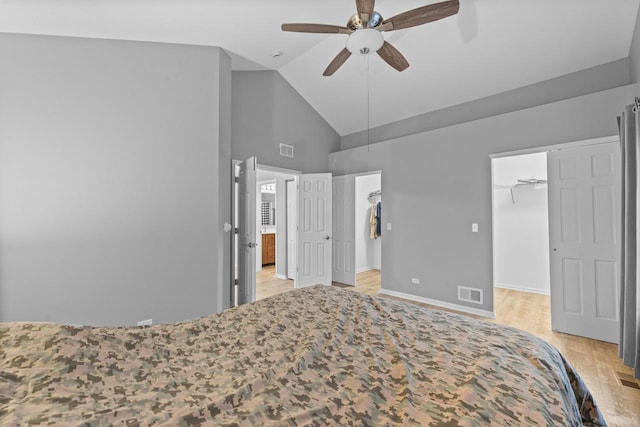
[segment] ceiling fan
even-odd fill
[[[356,0],[356,7],[357,13],[350,18],[346,26],[306,23],[286,23],[281,26],[283,31],[310,33],[345,34],[349,36],[346,43],[346,47],[334,58],[324,72],[323,76],[331,76],[338,70],[353,53],[363,55],[375,52],[386,62],[398,71],[402,71],[409,67],[409,63],[399,51],[384,39],[382,33],[421,25],[455,15],[459,9],[459,0],[449,0],[413,9],[384,20],[374,8],[375,0]]]

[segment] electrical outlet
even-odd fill
[[[420,280],[417,278],[412,278],[411,281],[411,283],[415,285],[419,285],[420,284]]]
[[[478,223],[472,223],[472,232],[477,233],[478,231]]]
[[[147,320],[142,320],[137,322],[137,326],[147,326],[152,325],[152,319],[145,319]]]

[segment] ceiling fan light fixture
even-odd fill
[[[443,19],[459,13],[459,0],[446,0],[409,10],[386,19],[374,10],[376,0],[356,0],[356,14],[352,15],[345,26],[309,23],[285,23],[281,25],[282,31],[323,34],[348,34],[346,45],[329,64],[323,73],[323,76],[331,76],[339,69],[352,54],[367,55],[376,52],[385,62],[398,71],[403,71],[409,67],[408,61],[392,44],[384,40],[382,32],[394,31],[418,26]]]
[[[365,55],[376,52],[381,48],[384,43],[384,37],[380,31],[373,29],[359,29],[349,35],[346,44],[346,48],[353,54]]]

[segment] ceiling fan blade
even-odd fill
[[[382,59],[398,71],[403,71],[409,67],[409,63],[401,53],[394,47],[389,43],[385,41],[382,46],[377,52]]]
[[[383,21],[382,26],[382,31],[389,31],[402,29],[417,26],[445,18],[456,14],[459,10],[459,0],[451,0],[429,5],[414,9],[394,16]]]
[[[370,18],[374,11],[375,0],[356,0],[356,7],[358,14],[363,22],[364,23],[368,22]]]
[[[286,23],[281,25],[282,31],[296,32],[311,33],[325,33],[346,34],[350,34],[354,31],[346,27],[324,24],[302,23]]]
[[[331,62],[328,66],[323,73],[323,76],[330,76],[334,74],[345,62],[351,55],[351,52],[346,48],[344,48]]]

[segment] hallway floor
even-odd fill
[[[281,279],[275,276],[275,265],[268,265],[263,267],[261,271],[256,273],[256,300],[262,299],[284,292],[292,290],[294,284],[293,280],[287,279]],[[356,275],[357,284],[355,287],[347,286],[348,288],[372,295],[376,295],[379,292],[381,284],[381,274],[380,270],[369,270]]]

